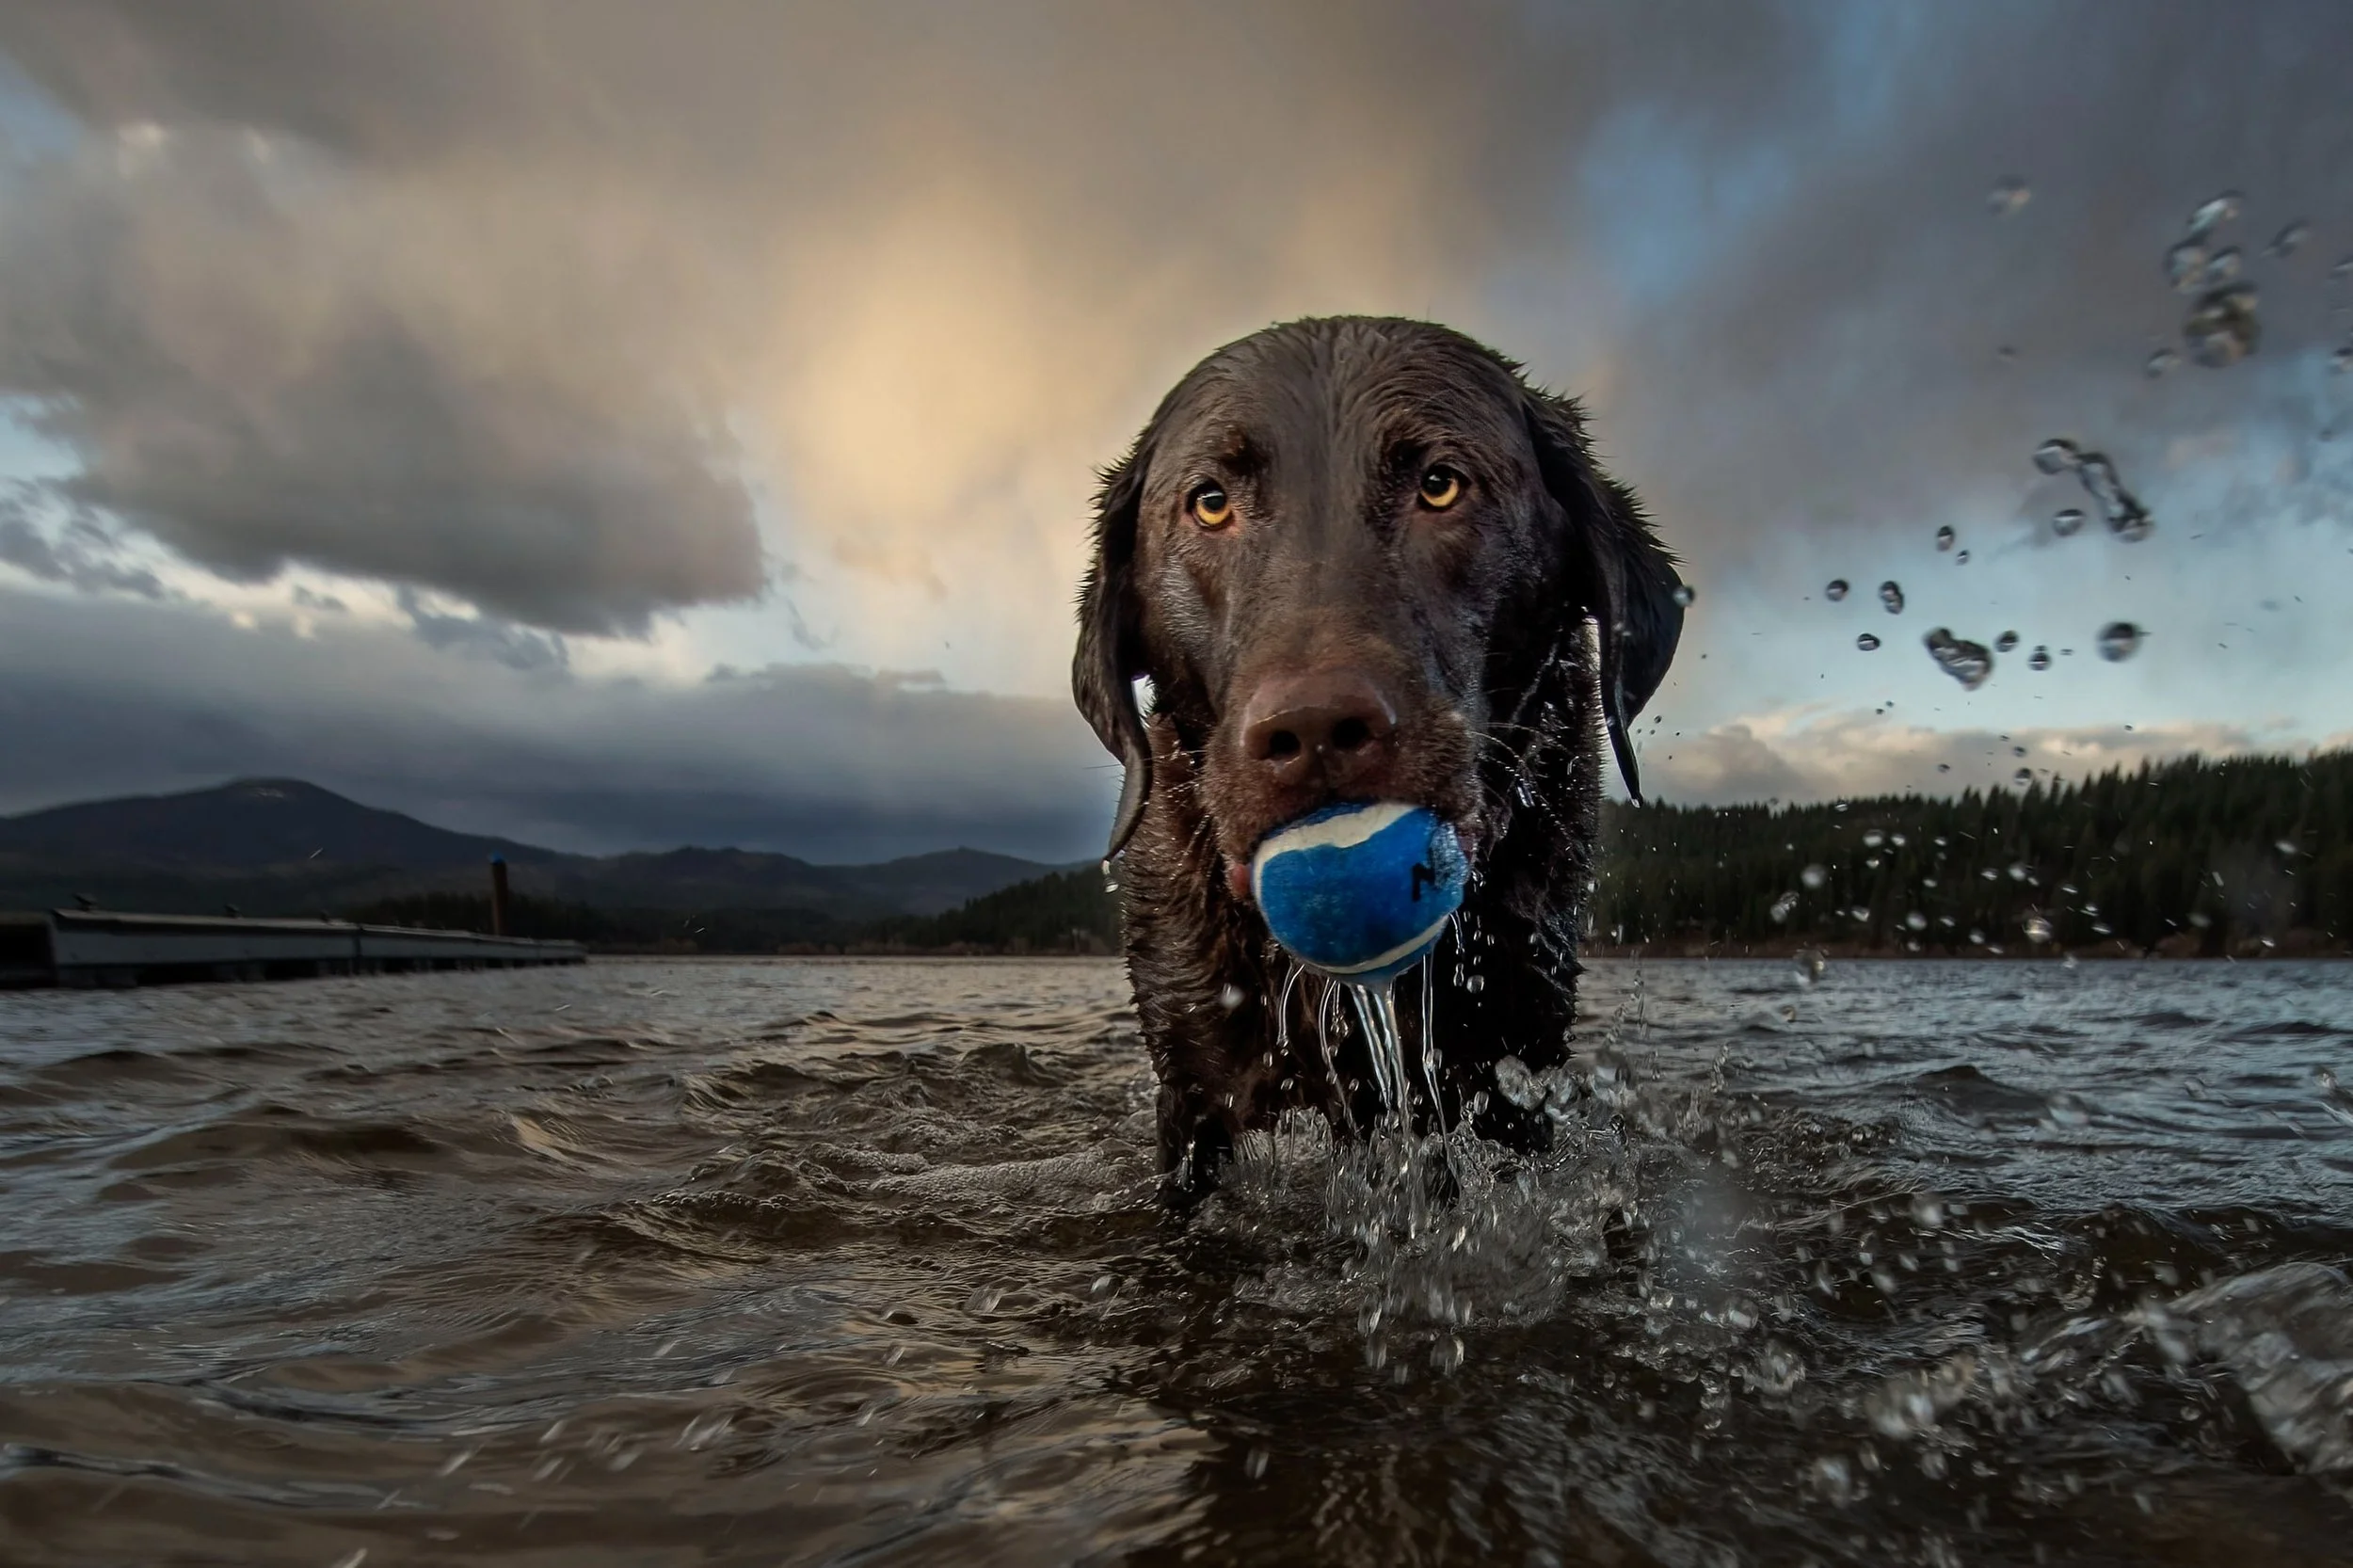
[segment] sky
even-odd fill
[[[2331,368],[2353,328],[2353,8],[2317,5],[1277,3],[427,0],[354,8],[287,0],[0,0],[0,810],[288,774],[454,826],[593,852],[725,842],[843,862],[965,844],[1063,862],[1098,853],[1118,778],[1065,692],[1090,491],[1169,384],[1211,348],[1276,320],[1345,312],[1417,315],[1461,327],[1586,402],[1606,463],[1642,494],[1696,591],[1677,664],[1639,729],[1650,792],[1685,804],[2006,784],[2186,751],[2293,750],[2353,741],[2353,373]],[[2198,362],[2165,262],[2202,202],[2230,191],[2237,211],[2203,240],[2255,293],[2253,350],[2222,366]],[[2056,436],[2105,455],[2154,523],[2142,540],[2113,536],[2078,476],[2031,460]],[[1967,690],[1923,646],[1933,628],[2009,649]],[[2113,621],[2143,631],[2127,660],[2096,652]]]

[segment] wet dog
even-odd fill
[[[1455,827],[1474,868],[1463,913],[1426,963],[1396,983],[1408,1062],[1437,1048],[1439,1114],[1521,1148],[1543,1145],[1545,1119],[1496,1090],[1495,1064],[1509,1054],[1538,1072],[1565,1060],[1574,1011],[1577,935],[1591,888],[1604,750],[1640,793],[1628,728],[1668,671],[1688,596],[1633,495],[1597,468],[1577,405],[1529,386],[1514,363],[1452,329],[1400,319],[1328,318],[1273,327],[1213,352],[1176,385],[1101,487],[1072,679],[1078,706],[1126,772],[1110,846],[1127,891],[1127,961],[1157,1079],[1160,1152],[1173,1195],[1205,1192],[1239,1134],[1310,1107],[1343,1128],[1367,1128],[1382,1109],[1363,1041],[1342,1031],[1329,1064],[1317,1016],[1326,990],[1276,947],[1250,901],[1248,862],[1270,830],[1335,800],[1397,800],[1429,808]]]

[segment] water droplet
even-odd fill
[[[1463,983],[1462,989],[1467,993],[1476,995],[1484,991],[1485,980],[1481,974],[1473,973],[1467,976]]]
[[[2077,508],[2065,508],[2055,514],[2052,520],[2053,532],[2057,536],[2063,537],[2071,536],[2080,531],[2086,520],[2085,512]]]
[[[1905,597],[1899,584],[1892,579],[1880,584],[1879,597],[1884,608],[1891,614],[1900,614],[1905,607]]]
[[[1811,1473],[1814,1487],[1831,1503],[1842,1506],[1853,1499],[1855,1488],[1851,1466],[1843,1456],[1828,1455],[1815,1461]]]
[[[1776,924],[1785,923],[1792,917],[1800,902],[1799,895],[1793,891],[1784,893],[1770,907],[1769,916]]]
[[[1906,914],[1905,922],[1908,929],[1914,931],[1926,930],[1929,921],[1922,912],[1915,910]]]
[[[2245,198],[2235,190],[2227,190],[2200,204],[2189,216],[2186,226],[2191,234],[2201,237],[2223,224],[2234,220],[2239,215]]]
[[[1240,986],[1229,983],[1222,987],[1219,998],[1220,1005],[1225,1010],[1230,1012],[1240,1007],[1245,999],[1245,994]]]
[[[2211,254],[2199,280],[2201,287],[2216,287],[2233,280],[2243,268],[2243,255],[2237,248],[2226,248]]]
[[[1952,549],[1956,539],[1955,530],[1947,524],[1938,528],[1934,536],[1935,546],[1940,552],[1948,552]]]
[[[1495,1075],[1498,1091],[1514,1105],[1524,1109],[1532,1109],[1543,1099],[1543,1090],[1530,1071],[1517,1056],[1507,1055],[1496,1063]]]
[[[2275,850],[2282,856],[2293,856],[2299,853],[2299,847],[2294,840],[2282,839],[2275,841]]]
[[[1805,865],[1801,873],[1801,881],[1808,890],[1819,890],[1827,882],[1827,870],[1818,863]]]
[[[2030,670],[2038,673],[2047,671],[2051,666],[2053,661],[2047,646],[2038,645],[2029,655],[2027,662]]]
[[[2007,873],[2012,881],[2024,883],[2031,879],[2033,869],[2022,861],[2014,861],[2007,869]]]
[[[2353,374],[2353,344],[2348,344],[2336,350],[2331,357],[2330,365],[2332,372],[2339,375]]]
[[[1884,835],[1879,829],[1869,829],[1863,836],[1862,841],[1866,848],[1878,848],[1885,842]]]
[[[2147,537],[2153,529],[2153,520],[2136,496],[2123,485],[2114,465],[2103,453],[2079,453],[2078,477],[2086,491],[2099,502],[2112,535],[2126,542],[2137,542]]]
[[[1846,579],[1833,579],[1824,588],[1825,598],[1833,602],[1842,601],[1849,595],[1849,585]]]
[[[2211,290],[2201,296],[2184,322],[2183,333],[2193,359],[2207,368],[2225,368],[2257,350],[2261,334],[2258,294],[2252,283],[2233,282]]]
[[[1245,1473],[1249,1479],[1255,1481],[1262,1479],[1267,1472],[1271,1456],[1266,1448],[1254,1447],[1248,1453],[1244,1464]]]
[[[2161,347],[2151,354],[2145,364],[2145,373],[2152,379],[2161,378],[2178,366],[2180,359],[2178,352],[2169,347]]]
[[[2033,781],[2033,769],[2022,767],[2016,771],[2012,777],[2012,782],[2015,787],[2022,789],[2027,788]]]
[[[1799,952],[1793,957],[1793,977],[1801,987],[1811,987],[1819,982],[1826,970],[1826,961],[1820,951],[1809,949]]]
[[[2022,921],[2022,927],[2028,939],[2037,944],[2046,943],[2052,940],[2055,934],[2051,922],[2044,917],[2039,914],[2029,914]]]
[[[2103,628],[2098,635],[2098,651],[2104,660],[2113,663],[2121,662],[2135,656],[2144,632],[2135,624],[2127,621],[2115,621]]]
[[[2301,218],[2288,223],[2275,235],[2266,248],[2266,254],[2284,259],[2294,254],[2309,235],[2309,225]]]
[[[2195,287],[2203,274],[2208,258],[2207,249],[2201,238],[2193,237],[2179,241],[2166,251],[2164,258],[2164,272],[2169,284],[2178,292],[2187,293]]]
[[[2041,444],[2033,454],[2034,465],[2043,473],[2056,475],[2075,467],[2080,460],[2080,450],[2073,441],[2061,438],[2051,438]]]
[[[1998,653],[2007,653],[2013,650],[2018,646],[2020,639],[2014,630],[2006,630],[1997,636],[1994,645],[1994,650]]]
[[[1993,655],[1983,644],[1958,638],[1947,628],[1937,628],[1927,633],[1924,643],[1937,665],[1961,683],[1966,690],[1976,690],[1989,679],[1993,667]]]
[[[1998,217],[2007,217],[2021,210],[2031,199],[2031,188],[2024,179],[2013,176],[2002,179],[1992,187],[1987,198],[1989,209]]]
[[[1690,585],[1679,583],[1670,595],[1673,603],[1680,607],[1687,607],[1693,602],[1696,596],[1695,591]]]
[[[1856,646],[1860,650],[1867,652],[1877,650],[1881,646],[1881,640],[1875,635],[1869,632],[1864,632],[1857,637]]]

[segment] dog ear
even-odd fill
[[[1638,768],[1631,743],[1631,725],[1668,672],[1678,642],[1687,598],[1672,554],[1658,542],[1634,494],[1604,474],[1593,461],[1581,410],[1575,401],[1530,389],[1527,394],[1528,421],[1544,484],[1564,515],[1569,532],[1564,552],[1567,584],[1599,628],[1601,696],[1609,737],[1628,794],[1639,804],[1641,798]]]
[[[1096,504],[1094,558],[1081,587],[1079,610],[1080,632],[1072,667],[1072,687],[1077,705],[1107,749],[1123,761],[1124,780],[1106,856],[1118,856],[1138,825],[1151,781],[1151,758],[1142,715],[1136,704],[1133,680],[1148,672],[1143,652],[1140,604],[1134,579],[1136,535],[1145,463],[1141,442],[1117,465],[1105,472]]]

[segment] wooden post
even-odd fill
[[[502,936],[509,936],[509,890],[507,866],[502,854],[490,857],[491,886],[490,911],[492,935]]]

